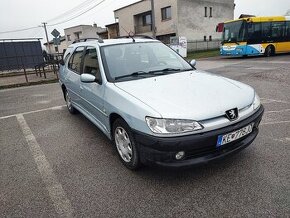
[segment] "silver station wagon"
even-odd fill
[[[85,39],[70,45],[64,55],[60,70],[60,83],[69,112],[73,113],[80,112],[92,122],[113,142],[122,163],[129,169],[137,169],[140,165],[145,164],[173,167],[189,166],[204,163],[231,155],[246,147],[253,142],[258,133],[258,127],[264,111],[257,94],[252,87],[233,80],[201,71],[195,69],[195,60],[189,63],[167,46],[157,40],[136,36],[125,38],[105,40],[97,39],[93,40]]]

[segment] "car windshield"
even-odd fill
[[[230,42],[234,42],[235,43],[243,41],[245,37],[245,33],[244,22],[242,21],[234,21],[236,22],[227,23],[224,25],[223,40],[224,43]]]
[[[176,73],[184,71],[193,69],[189,63],[188,63],[181,57],[175,52],[167,46],[162,43],[158,42],[139,42],[133,43],[126,44],[122,44],[106,46],[102,47],[102,52],[107,78],[109,82],[116,82],[146,78],[154,76],[158,76],[172,73]]]

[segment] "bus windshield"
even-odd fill
[[[224,24],[223,39],[223,43],[233,42],[235,43],[240,42],[245,40],[245,28],[244,21],[236,21],[234,22],[226,23]]]

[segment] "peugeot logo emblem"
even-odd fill
[[[229,110],[225,112],[227,117],[230,121],[236,120],[238,117],[238,109],[236,108]]]

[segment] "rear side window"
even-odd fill
[[[81,74],[81,67],[82,59],[84,48],[85,47],[78,47],[71,56],[69,61],[68,64],[68,68],[76,73]]]

